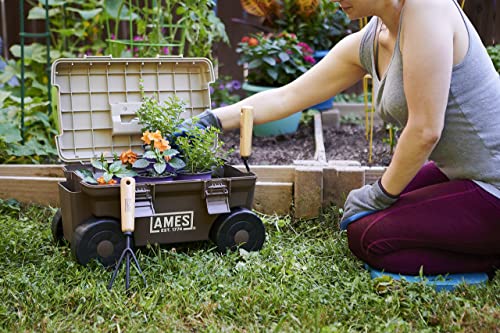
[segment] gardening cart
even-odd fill
[[[52,85],[57,88],[57,109],[60,129],[56,141],[59,156],[66,164],[64,168],[65,181],[59,183],[60,208],[53,218],[52,229],[55,240],[67,239],[77,261],[84,265],[94,258],[106,266],[114,265],[127,245],[120,223],[121,217],[120,184],[96,185],[85,182],[77,170],[85,169],[95,172],[89,161],[103,153],[108,160],[112,160],[114,155],[130,149],[138,155],[142,155],[141,127],[135,114],[141,103],[142,97],[140,81],[145,95],[156,95],[162,101],[175,94],[188,104],[183,118],[199,114],[210,106],[209,84],[214,81],[212,64],[205,58],[174,58],[170,57],[123,59],[107,57],[88,57],[81,59],[58,59],[52,66]],[[265,238],[265,229],[259,217],[251,211],[256,181],[255,173],[241,171],[229,165],[224,165],[213,172],[212,180],[180,180],[153,182],[139,182],[135,185],[134,208],[135,229],[133,233],[133,244],[137,247],[153,244],[173,244],[211,239],[222,252],[239,246],[249,251],[261,249]]]

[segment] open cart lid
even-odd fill
[[[107,57],[64,58],[56,60],[52,66],[52,85],[57,88],[57,108],[59,119],[59,134],[56,138],[56,144],[59,156],[64,162],[86,162],[102,154],[109,159],[114,155],[130,149],[139,155],[143,153],[141,137],[141,127],[135,114],[141,104],[141,96],[140,81],[143,80],[144,94],[148,97],[156,94],[161,102],[166,100],[169,96],[176,95],[187,104],[186,111],[182,116],[187,118],[198,114],[211,106],[209,84],[215,80],[212,63],[206,58],[161,57],[153,58],[114,58]]]

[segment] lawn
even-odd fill
[[[34,331],[165,332],[257,332],[261,331],[296,332],[335,332],[354,331],[377,332],[439,332],[498,332],[500,319],[500,273],[483,288],[460,286],[455,292],[437,292],[423,284],[409,284],[404,282],[371,280],[362,263],[349,253],[345,233],[337,231],[334,211],[326,212],[321,218],[307,221],[292,221],[288,218],[266,217],[267,239],[263,250],[257,253],[236,252],[225,255],[218,254],[209,241],[185,246],[143,249],[138,257],[149,284],[144,288],[139,277],[133,271],[132,294],[128,296],[124,290],[123,275],[119,276],[112,292],[106,289],[111,273],[95,262],[85,267],[76,264],[67,245],[59,247],[53,243],[49,227],[53,209],[47,207],[4,205],[0,207],[0,331]]]

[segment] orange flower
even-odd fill
[[[123,164],[133,164],[137,159],[137,154],[133,152],[130,149],[124,152],[120,155],[120,159]]]
[[[260,43],[259,42],[256,38],[252,37],[250,39],[249,37],[248,44],[250,46],[256,46]]]
[[[143,136],[141,138],[142,142],[143,140],[145,144],[150,144],[151,142],[151,134],[147,129],[143,134]]]
[[[101,177],[98,178],[97,181],[99,185],[112,184],[110,185],[117,184],[117,180],[113,179],[112,179],[106,183],[107,182],[103,179],[105,178],[101,176]]]
[[[162,152],[171,148],[168,141],[162,138],[159,140],[155,140],[154,143],[154,148],[158,149],[161,153]]]
[[[168,164],[168,162],[173,158],[170,156],[164,156],[164,158]]]
[[[150,133],[150,139],[156,141],[154,142],[159,141],[163,139],[161,132],[158,130],[154,133]]]

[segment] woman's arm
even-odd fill
[[[240,110],[243,105],[254,106],[254,122],[259,124],[283,118],[329,98],[351,86],[362,78],[365,72],[360,63],[359,56],[359,49],[363,30],[346,37],[333,48],[325,58],[304,74],[292,82],[282,87],[265,91],[251,96],[235,104],[214,110],[215,114],[219,119],[224,130],[237,128],[239,124]]]
[[[449,10],[444,1],[424,0],[406,0],[403,24],[401,49],[403,58],[403,73],[404,87],[408,108],[408,122],[400,137],[392,160],[382,179],[382,185],[388,193],[395,195],[399,194],[416,174],[428,157],[439,140],[443,129],[450,85],[453,62],[453,39],[454,35],[452,23],[449,17]]]

